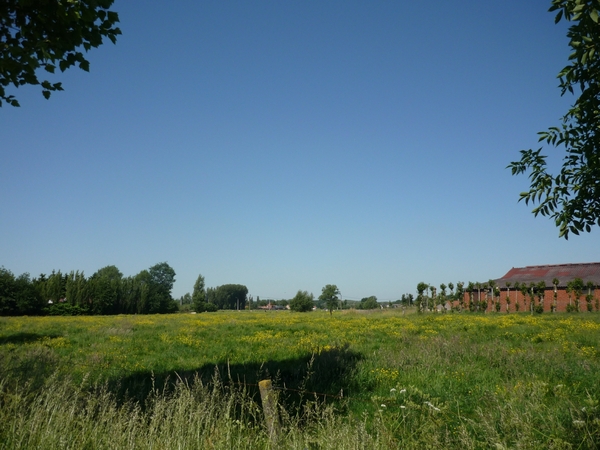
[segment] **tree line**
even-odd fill
[[[141,314],[170,313],[178,310],[177,303],[173,300],[171,293],[175,277],[175,271],[165,261],[142,271],[134,276],[124,277],[116,266],[110,265],[98,270],[91,277],[86,277],[83,271],[72,271],[68,273],[53,270],[50,275],[42,274],[32,279],[28,273],[16,276],[4,267],[0,268],[0,315],[74,315]]]
[[[199,276],[194,286],[193,294],[187,294],[178,301],[171,296],[176,274],[173,268],[166,262],[160,262],[134,276],[125,277],[116,266],[110,265],[98,270],[91,277],[86,277],[83,271],[72,271],[68,273],[54,271],[49,275],[41,274],[33,279],[27,272],[17,277],[5,267],[0,267],[0,316],[31,315],[89,315],[173,313],[179,311],[182,305],[189,303],[193,305],[193,309],[199,312],[223,309],[245,309],[248,291],[246,285],[230,284],[205,289],[204,277]]]

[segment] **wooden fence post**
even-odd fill
[[[280,432],[280,424],[277,406],[277,395],[272,386],[271,380],[267,379],[259,382],[259,388],[268,432],[272,443],[276,444],[279,438]]]

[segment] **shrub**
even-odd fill
[[[312,311],[314,303],[314,298],[313,294],[310,294],[306,291],[301,291],[299,290],[294,298],[290,301],[289,306],[292,311],[301,312],[305,312]]]
[[[568,304],[566,307],[566,312],[577,312],[578,310],[577,306],[572,304]]]
[[[68,303],[57,303],[48,306],[44,309],[46,313],[51,316],[70,316],[85,315],[90,314],[88,310],[76,305],[72,305]]]

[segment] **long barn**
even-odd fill
[[[521,268],[512,268],[503,277],[492,280],[496,288],[490,289],[490,282],[482,283],[470,292],[465,292],[463,304],[468,305],[471,298],[476,302],[481,301],[489,303],[487,310],[495,310],[495,303],[500,302],[500,312],[516,312],[518,303],[520,311],[530,311],[532,294],[534,299],[534,306],[542,304],[544,311],[552,311],[554,306],[558,312],[576,308],[577,303],[579,311],[588,311],[591,305],[592,311],[598,311],[600,304],[600,263],[596,263],[584,263],[549,265],[529,266]]]

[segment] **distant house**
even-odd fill
[[[282,310],[289,309],[289,306],[284,306],[272,304],[270,300],[267,305],[263,306],[259,306],[258,309],[267,310]]]
[[[510,299],[508,311],[512,312],[516,311],[515,303],[519,303],[521,311],[530,311],[531,286],[544,284],[546,288],[537,290],[534,303],[539,305],[539,298],[542,297],[544,311],[551,311],[554,304],[554,295],[556,291],[556,311],[566,311],[569,304],[575,305],[575,292],[568,292],[568,284],[577,278],[583,280],[583,286],[579,300],[579,310],[587,311],[586,295],[591,295],[591,303],[594,311],[597,310],[600,299],[600,263],[596,263],[584,263],[549,265],[531,266],[520,268],[512,268],[503,277],[493,280],[498,291],[494,294],[486,283],[480,283],[480,289],[472,292],[475,301],[488,301],[488,310],[494,310],[494,302],[498,301],[497,292],[501,292],[499,297],[501,312],[507,312],[507,294]],[[465,291],[463,304],[468,305],[470,293]],[[527,286],[528,293],[524,296],[520,289],[523,285]],[[555,287],[554,280],[559,280]]]

